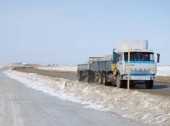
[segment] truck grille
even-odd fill
[[[142,69],[144,70],[140,69],[134,69],[136,70],[131,70],[131,74],[149,74],[150,72],[150,70]]]

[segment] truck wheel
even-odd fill
[[[94,74],[95,73],[91,72],[90,77],[90,82],[94,82],[95,79]]]
[[[90,76],[90,72],[86,72],[85,77],[85,82],[88,82],[89,84],[91,77]]]
[[[103,84],[103,80],[102,73],[99,73],[98,79],[98,83],[101,84]]]
[[[117,82],[116,84],[117,80],[116,78],[118,77],[114,77],[111,83],[112,86],[116,87],[117,86]]]
[[[130,88],[134,89],[136,86],[136,84],[130,84]]]
[[[127,88],[127,80],[121,80],[121,84],[122,88]],[[130,85],[131,87],[131,84]]]
[[[117,75],[116,84],[118,88],[123,88],[121,79],[120,75]]]
[[[90,81],[90,77],[88,76],[84,79],[86,80],[84,81],[89,83]]]
[[[107,77],[106,73],[103,73],[102,77],[103,75],[103,84],[107,86],[108,84]]]
[[[146,81],[145,84],[146,89],[152,89],[153,85],[153,80],[149,81]]]
[[[81,81],[81,72],[78,72],[77,75],[78,81]]]
[[[104,72],[102,75],[103,80],[103,84],[106,85],[106,76]]]

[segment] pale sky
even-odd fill
[[[33,63],[43,63],[66,64],[77,64],[86,62],[89,56],[103,56],[112,53],[112,49],[116,47],[116,42],[120,39],[134,39],[136,40],[145,39],[149,41],[149,48],[161,54],[161,64],[170,65],[170,1],[168,0],[26,0],[0,0],[0,63],[20,62]]]

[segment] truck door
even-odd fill
[[[117,68],[120,73],[121,76],[123,73],[122,74],[123,70],[123,65],[122,67],[123,63],[122,59],[123,61],[122,53],[118,53],[117,56]]]

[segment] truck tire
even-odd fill
[[[118,76],[114,77],[112,81],[111,80],[111,85],[115,87],[117,86],[116,82],[117,78],[116,80],[117,77]]]
[[[81,72],[79,70],[77,74],[78,81],[82,81]]]
[[[89,83],[91,79],[91,75],[89,71],[88,70],[85,74],[85,82],[88,82]]]
[[[91,77],[87,76],[86,75],[85,82],[89,83],[90,82],[90,78]]]
[[[102,76],[103,78],[103,84],[107,86],[108,85],[107,76],[107,75],[104,71]]]
[[[149,80],[151,81],[145,81],[145,85],[146,89],[152,89],[153,85],[153,80]]]
[[[101,84],[103,84],[103,78],[102,73],[99,73],[98,79],[98,83]]]
[[[122,88],[127,88],[128,84],[127,86],[127,80],[122,80],[121,82]],[[130,87],[131,89],[131,85],[130,83]]]
[[[95,75],[92,71],[91,73],[91,82],[94,82],[95,80]]]
[[[103,71],[102,76],[104,86],[106,83],[106,75]]]
[[[123,85],[121,79],[121,77],[118,73],[117,77],[116,82],[117,87],[119,88],[123,88]]]

